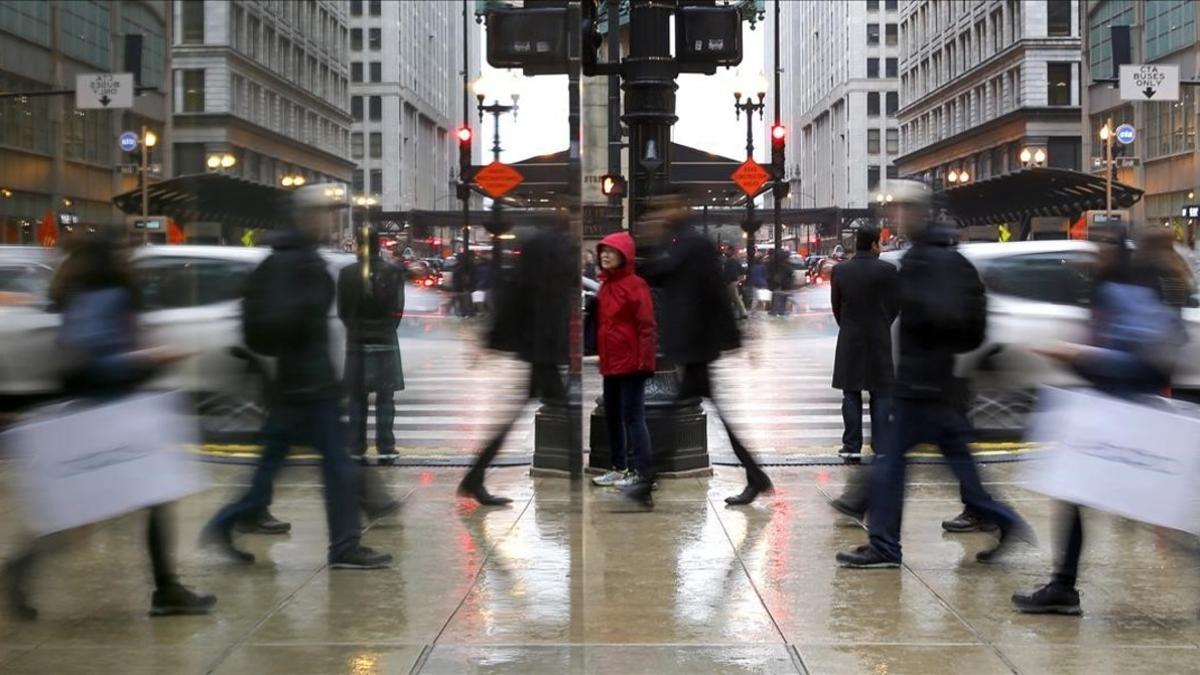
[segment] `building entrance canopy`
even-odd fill
[[[286,225],[290,219],[289,191],[225,175],[213,173],[182,176],[152,184],[147,188],[148,213],[167,216],[181,223],[191,223],[209,221],[247,228],[276,228]],[[142,191],[138,189],[114,196],[113,203],[127,214],[140,214],[142,210]]]

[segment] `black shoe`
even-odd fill
[[[190,615],[200,615],[210,613],[217,601],[216,596],[211,594],[197,594],[179,583],[174,583],[155,590],[152,597],[150,616]]]
[[[467,497],[473,499],[480,504],[486,506],[504,506],[512,503],[512,499],[491,494],[487,490],[484,486],[481,481],[477,483],[465,481],[459,485],[457,492],[459,496]]]
[[[1059,582],[1052,582],[1028,594],[1014,593],[1012,597],[1013,606],[1018,612],[1033,614],[1057,614],[1078,616],[1082,613],[1079,593],[1075,588]]]
[[[393,499],[381,505],[363,505],[362,509],[368,520],[378,520],[392,515],[398,512],[401,507],[401,502],[397,500]]]
[[[865,519],[867,508],[866,504],[860,504],[852,503],[843,496],[832,500],[829,503],[832,508],[839,513],[852,519],[861,521]]]
[[[233,562],[245,564],[251,564],[255,562],[255,556],[251,553],[238,548],[233,542],[232,533],[227,529],[222,529],[215,525],[210,524],[200,533],[200,547],[214,547]]]
[[[843,567],[861,569],[871,569],[894,568],[900,567],[900,561],[891,559],[886,557],[868,544],[860,546],[849,551],[841,552],[836,555],[837,562]]]
[[[24,621],[32,621],[37,619],[38,613],[36,609],[29,604],[28,599],[21,582],[18,577],[14,564],[10,562],[5,564],[4,569],[5,599],[6,610],[14,617]]]
[[[951,519],[942,522],[942,527],[946,532],[957,533],[966,533],[979,531],[984,532],[989,532],[997,530],[998,526],[992,521],[983,519],[969,509],[965,509],[963,512]]]
[[[1021,542],[1036,546],[1037,540],[1032,528],[1023,521],[1019,521],[1006,529],[1001,529],[997,543],[991,548],[977,553],[976,560],[981,563],[990,564],[1001,562],[1012,550],[1016,543]]]
[[[760,494],[773,492],[773,485],[769,479],[763,478],[750,482],[740,494],[725,498],[726,505],[746,505],[752,503]]]
[[[251,521],[242,522],[237,524],[237,531],[244,533],[274,535],[280,535],[289,533],[291,529],[291,524],[277,519],[268,510],[264,510],[260,516]]]
[[[400,456],[393,450],[388,450],[378,452],[378,461],[381,466],[391,466],[395,465]]]
[[[330,561],[330,567],[336,569],[360,569],[364,570],[388,568],[393,560],[393,555],[386,553],[378,552],[364,545],[360,545],[336,559]]]
[[[654,503],[652,494],[657,484],[656,482],[648,479],[643,479],[620,489],[622,496],[627,499],[635,502],[646,508],[653,508]]]
[[[862,453],[861,449],[856,450],[844,447],[838,451],[838,456],[846,462],[849,463],[856,463],[861,461],[862,457]]]

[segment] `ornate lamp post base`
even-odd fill
[[[535,475],[566,476],[575,476],[582,474],[581,422],[582,404],[582,389],[579,376],[568,375],[567,401],[556,401],[544,399],[535,414],[534,427],[534,452],[531,473]]]

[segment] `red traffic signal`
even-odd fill
[[[623,197],[626,193],[626,182],[623,176],[609,174],[601,176],[600,180],[601,190],[604,195],[610,197]]]
[[[776,144],[781,144],[785,142],[787,133],[786,127],[781,124],[774,124],[771,129],[771,134],[772,142]]]
[[[472,138],[472,130],[468,127],[461,127],[455,132],[460,143],[467,144],[471,142]]]

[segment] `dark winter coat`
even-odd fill
[[[899,275],[897,269],[869,252],[859,252],[853,259],[834,267],[831,277],[831,297],[833,314],[839,328],[832,387],[846,391],[889,392],[895,380],[892,353],[891,327],[899,309]]]
[[[404,272],[396,265],[378,258],[371,262],[373,269],[370,277],[364,284],[370,288],[370,293],[365,293],[361,262],[356,262],[342,269],[339,275],[337,297],[338,316],[346,328],[348,344],[393,345],[398,348],[397,330],[403,315],[405,301]]]
[[[597,295],[597,344],[601,374],[606,376],[654,372],[657,343],[657,328],[649,285],[635,273],[635,243],[626,231],[607,235],[599,244],[600,248],[609,247],[619,252],[623,258],[623,265],[619,270],[601,272],[602,284]]]
[[[574,302],[578,302],[578,251],[567,237],[559,232],[545,228],[532,235],[521,244],[521,254],[512,273],[501,275],[496,292],[496,311],[487,341],[489,348],[515,354],[524,361],[539,365],[564,365],[568,358],[568,328],[573,293]]]
[[[719,358],[721,351],[740,347],[740,335],[723,279],[721,262],[714,244],[687,223],[669,232],[666,239],[637,271],[651,286],[661,290],[660,343],[663,354],[675,365],[711,363]]]

